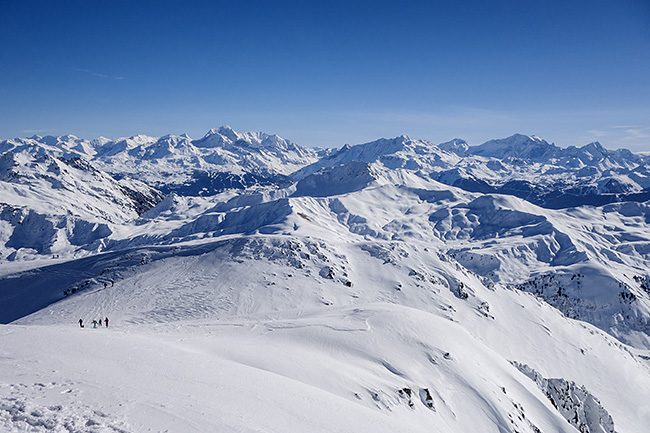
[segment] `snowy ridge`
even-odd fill
[[[539,202],[540,193],[560,182],[621,200],[628,188],[638,188],[645,175],[645,157],[606,150],[596,145],[563,150],[538,138],[519,135],[473,147],[458,139],[438,146],[404,136],[327,152],[305,149],[279,137],[258,133],[239,133],[223,126],[194,141],[185,135],[86,141],[71,136],[9,140],[0,145],[0,324],[0,401],[0,430],[10,432],[80,430],[94,432],[312,431],[557,432],[640,432],[650,423],[650,202],[638,198],[596,206],[554,206]],[[109,316],[110,328],[93,329],[91,321]],[[129,175],[134,173],[167,191],[166,195]],[[559,163],[575,153],[574,165]],[[494,193],[507,185],[514,193]]]
[[[395,169],[400,168],[413,170],[428,169],[435,167],[450,168],[461,158],[451,153],[442,150],[435,145],[426,141],[412,139],[406,136],[401,136],[393,139],[382,139],[372,142],[355,146],[345,146],[336,152],[307,167],[294,173],[293,177],[298,179],[326,167],[341,165],[354,161],[370,163],[379,162],[388,168]]]
[[[104,248],[103,239],[111,235],[116,227],[132,220],[162,199],[161,193],[136,180],[125,178],[117,181],[107,174],[98,170],[89,162],[78,157],[67,159],[21,151],[17,153],[7,152],[0,156],[0,223],[3,228],[0,238],[5,240],[0,247],[0,254],[10,260],[37,255],[60,254],[68,255],[78,248],[90,251],[98,251]]]
[[[547,161],[552,158],[556,158],[561,151],[557,146],[550,144],[536,136],[528,136],[520,134],[516,134],[512,136],[504,139],[491,140],[478,146],[469,147],[462,153],[467,154],[502,159],[511,158],[524,159],[529,159],[535,162]]]

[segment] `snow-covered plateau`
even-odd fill
[[[73,136],[24,138],[0,141],[0,432],[19,432],[519,432],[643,433],[650,424],[650,157],[625,150],[609,151],[597,143],[563,149],[534,136],[515,135],[473,147],[459,139],[437,145],[405,136],[335,149],[312,149],[265,133],[240,133],[223,126],[194,141],[188,135],[85,140]]]

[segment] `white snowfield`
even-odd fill
[[[38,149],[11,150],[0,157],[0,281],[0,351],[0,432],[523,432],[641,433],[650,427],[650,204],[634,201],[559,209],[543,208],[515,196],[467,191],[440,183],[421,170],[422,161],[437,162],[426,143],[402,137],[339,150],[309,168],[317,157],[278,137],[219,129],[194,142],[187,137],[155,140],[141,136],[122,141],[102,139],[89,142],[71,137],[23,142]],[[296,166],[270,170],[284,175],[304,166],[290,184],[231,190],[208,196],[161,195],[149,186],[125,177],[118,181],[91,165],[99,152],[128,160],[127,155],[184,149],[194,156],[191,147],[236,152],[272,155],[276,164],[288,151]],[[536,137],[515,136],[474,149],[459,139],[439,146],[445,164],[458,164],[470,155],[490,169],[524,143],[534,164],[567,156]],[[581,150],[596,154],[598,146],[569,150],[588,162]],[[93,327],[92,321],[108,317],[110,326]],[[90,162],[64,156],[86,154]],[[617,150],[618,166],[627,154]]]

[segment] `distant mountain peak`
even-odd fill
[[[211,129],[206,136],[211,135],[219,135],[225,137],[234,142],[240,139],[240,135],[236,132],[228,125],[224,125],[217,128]]]
[[[455,138],[447,142],[439,144],[438,147],[443,150],[457,154],[461,156],[464,156],[470,147],[468,143],[464,140],[459,138]]]
[[[216,147],[221,147],[231,145],[241,139],[241,136],[228,126],[222,126],[217,128],[213,128],[208,131],[203,138],[193,141],[196,146],[209,148]]]
[[[514,133],[514,134],[508,137],[498,140],[507,140],[509,141],[516,140],[531,141],[529,140],[536,141],[544,141],[539,137],[535,135],[530,135],[518,133]]]
[[[607,152],[607,150],[602,146],[600,142],[596,141],[595,141],[582,146],[583,151],[584,150],[588,150],[587,151],[591,150],[595,150],[599,152]]]
[[[555,155],[560,149],[556,146],[536,136],[529,136],[518,133],[506,138],[490,140],[478,146],[474,146],[470,147],[467,153],[478,156],[491,157],[502,159],[507,158],[515,158],[537,160],[547,160]]]

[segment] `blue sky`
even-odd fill
[[[71,133],[84,138],[187,133],[198,139],[210,129],[227,123],[236,130],[275,133],[302,145],[338,146],[405,134],[437,143],[459,137],[473,144],[517,133],[534,134],[561,146],[582,145],[595,140],[610,148],[626,147],[635,150],[650,150],[650,2],[646,0],[574,0],[410,1],[207,1],[1,0],[0,5],[0,138]]]

